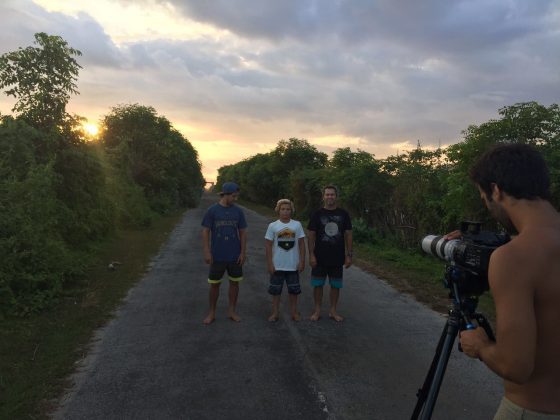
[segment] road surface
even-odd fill
[[[339,312],[346,318],[341,324],[328,319],[326,311],[317,323],[308,320],[312,307],[312,290],[309,284],[309,268],[303,274],[299,306],[304,319],[299,324],[290,320],[285,288],[282,298],[280,322],[267,322],[270,311],[263,237],[270,220],[245,208],[248,224],[248,260],[244,267],[245,278],[240,287],[238,311],[243,320],[237,324],[227,318],[227,282],[222,285],[216,322],[208,326],[201,324],[208,311],[207,267],[202,260],[200,226],[204,210],[216,200],[215,196],[205,195],[200,206],[187,212],[153,262],[151,269],[129,294],[113,320],[96,334],[89,353],[72,378],[73,386],[62,398],[54,418],[65,419],[310,419],[409,419],[416,403],[416,391],[423,384],[446,318],[401,294],[379,279],[355,267],[345,270]],[[491,419],[502,395],[500,382],[480,361],[470,359],[458,352],[455,344],[432,419]]]

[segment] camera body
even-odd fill
[[[481,223],[477,222],[466,221],[461,223],[462,239],[445,240],[442,236],[430,235],[426,236],[421,242],[422,249],[427,253],[438,257],[447,262],[444,280],[445,286],[451,290],[452,295],[458,293],[463,297],[478,297],[489,289],[488,278],[488,268],[491,254],[498,247],[510,241],[508,234],[481,230]]]

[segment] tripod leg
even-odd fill
[[[445,339],[447,336],[448,326],[448,322],[446,322],[436,348],[435,354],[432,360],[431,365],[426,376],[422,387],[418,390],[417,394],[418,400],[415,407],[412,415],[411,420],[415,420],[419,418],[418,417],[427,398],[429,390],[433,380],[435,371],[439,363],[441,352]]]
[[[433,411],[447,365],[452,349],[454,342],[459,330],[459,319],[455,316],[452,315],[448,320],[448,325],[447,334],[442,349],[442,353],[435,372],[433,381],[432,382],[427,399],[425,408],[422,415],[421,420],[426,420],[430,419]]]

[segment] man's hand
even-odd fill
[[[246,259],[245,253],[243,252],[241,252],[238,258],[237,263],[237,264],[242,265],[243,265]]]
[[[443,239],[448,240],[458,239],[462,237],[462,232],[459,230],[455,230],[443,236]]]
[[[204,253],[204,260],[206,264],[212,264],[212,256],[210,251],[209,250],[205,250]]]
[[[298,271],[299,273],[303,272],[305,268],[305,264],[304,261],[300,261],[298,265]]]
[[[274,274],[275,270],[275,268],[273,264],[271,263],[269,264],[268,265],[268,271],[270,275]]]
[[[316,267],[317,265],[317,260],[314,254],[311,254],[309,258],[309,263],[312,268]]]
[[[481,358],[480,355],[482,349],[492,343],[488,337],[483,327],[477,327],[476,329],[470,330],[465,330],[460,332],[460,341],[463,352],[470,357],[475,358]]]
[[[346,255],[345,260],[344,266],[345,268],[349,268],[352,264],[352,257],[348,255]]]

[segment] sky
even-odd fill
[[[339,147],[365,150],[380,159],[421,145],[429,149],[462,141],[462,130],[499,117],[498,109],[520,102],[535,101],[547,106],[560,101],[560,1],[552,0],[175,0],[0,0],[0,54],[32,45],[37,31],[59,36],[81,51],[78,87],[80,94],[71,98],[66,111],[83,116],[96,125],[114,106],[135,103],[154,107],[159,115],[166,117],[197,149],[206,180],[214,181],[219,167],[274,149],[280,140],[292,138],[306,139],[320,150],[330,154]],[[0,113],[10,114],[15,99],[1,94]]]

